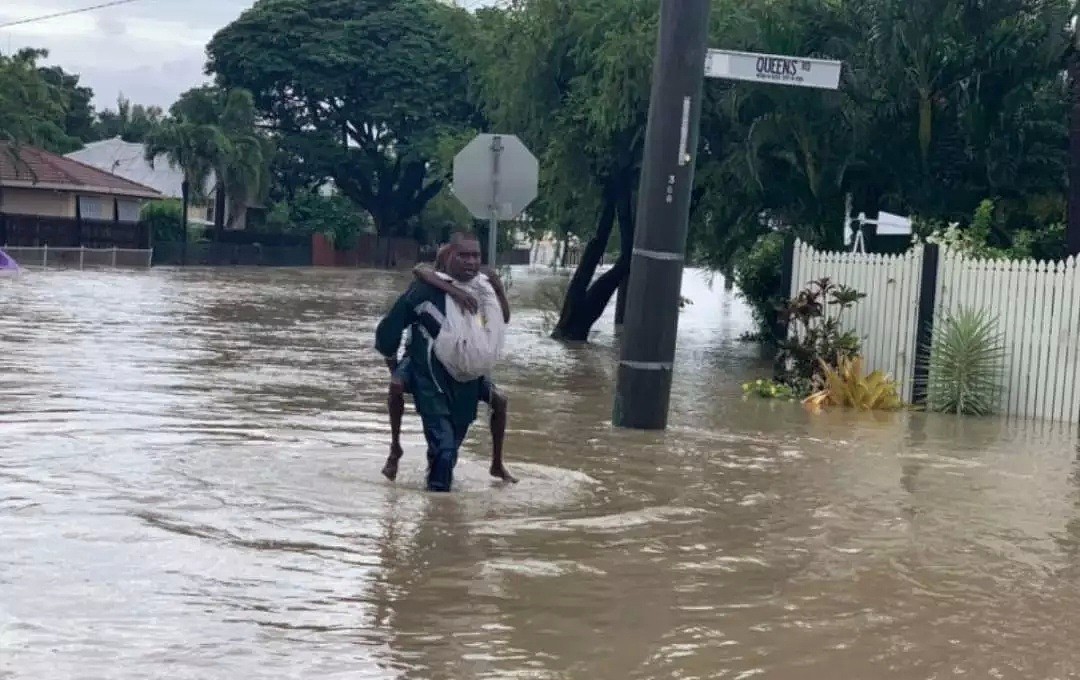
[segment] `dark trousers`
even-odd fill
[[[453,473],[458,457],[458,451],[468,432],[467,426],[460,431],[456,430],[450,418],[443,416],[422,416],[424,433],[428,446],[428,469],[427,490],[434,492],[450,492],[453,481]]]

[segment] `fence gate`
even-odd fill
[[[834,283],[848,286],[868,296],[847,312],[842,320],[844,329],[857,333],[862,343],[862,354],[868,371],[881,370],[895,380],[901,397],[906,401],[912,400],[912,377],[916,356],[917,320],[923,253],[921,246],[900,255],[892,255],[819,251],[800,241],[796,241],[793,258],[790,297],[795,297],[809,282],[827,277]]]

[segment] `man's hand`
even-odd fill
[[[471,314],[476,314],[479,310],[479,304],[476,298],[466,291],[459,288],[454,287],[448,293],[451,298],[465,311]]]
[[[503,285],[499,275],[492,267],[485,267],[482,272],[489,280],[493,288],[497,292],[503,290]]]

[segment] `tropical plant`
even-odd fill
[[[149,228],[154,242],[178,242],[184,239],[184,230],[182,208],[181,202],[173,199],[150,202],[142,210],[140,216],[140,223]]]
[[[751,396],[764,399],[784,400],[789,401],[795,399],[795,394],[790,386],[775,381],[759,379],[755,381],[746,383],[742,387],[745,396]]]
[[[875,410],[897,410],[903,405],[893,380],[879,370],[866,375],[862,356],[841,358],[837,364],[833,366],[820,362],[824,378],[824,388],[806,398],[803,403],[812,410],[818,410],[826,406],[850,408],[866,411]]]
[[[853,358],[860,353],[860,341],[855,333],[844,329],[843,321],[845,313],[867,296],[847,286],[834,284],[828,277],[812,282],[782,309],[782,316],[787,320],[792,331],[787,339],[780,342],[778,360],[784,368],[779,380],[804,396],[825,386],[829,368],[835,370],[845,361]]]
[[[180,120],[169,120],[147,136],[145,142],[145,158],[152,166],[164,157],[171,167],[181,170],[183,177],[181,185],[182,193],[182,214],[183,230],[187,230],[189,205],[193,202],[203,202],[206,198],[206,191],[218,148],[218,132],[210,127]]]
[[[998,332],[997,319],[984,310],[965,307],[947,316],[934,327],[929,350],[927,393],[927,409],[934,412],[981,416],[995,414],[999,403],[1005,351],[1003,336]]]
[[[250,204],[265,197],[269,189],[271,157],[273,153],[271,141],[257,130],[254,102],[251,93],[240,89],[225,91],[209,85],[185,91],[169,110],[173,119],[199,127],[208,140],[207,159],[213,169],[215,206],[214,215],[215,238],[219,240],[225,228],[233,228],[244,216]]]

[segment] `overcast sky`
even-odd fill
[[[139,0],[133,3],[14,27],[0,29],[0,51],[6,53],[24,47],[40,47],[50,50],[50,62],[82,76],[82,83],[93,88],[97,108],[113,107],[120,92],[134,102],[168,107],[182,91],[204,82],[205,45],[214,33],[252,5],[254,0]],[[103,0],[0,0],[0,23],[98,4]]]

